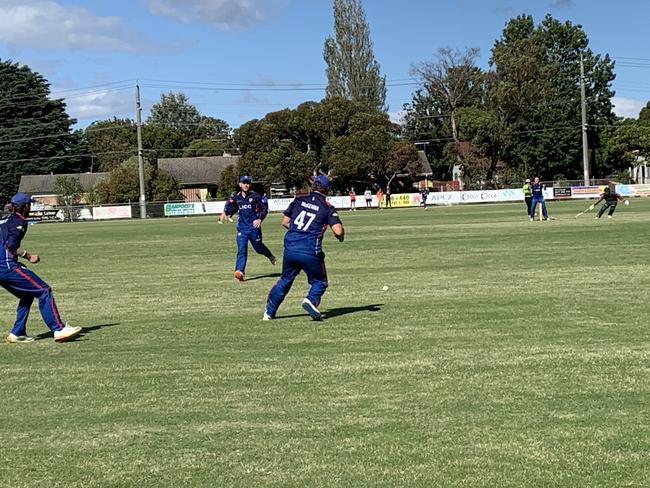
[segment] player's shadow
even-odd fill
[[[269,278],[277,278],[281,276],[281,273],[270,273],[268,274],[260,275],[249,278],[250,277],[246,277],[246,281],[252,281],[260,279]]]
[[[334,308],[323,312],[323,318],[328,319],[340,316],[363,311],[378,312],[384,304],[372,304],[370,305],[357,306],[349,307],[344,307]]]
[[[120,325],[119,323],[108,323],[106,324],[102,324],[91,326],[83,327],[79,335],[73,339],[65,342],[74,342],[79,340],[88,334],[105,327],[109,327],[113,326]],[[35,340],[49,339],[53,338],[53,333],[50,331],[39,334],[35,336]]]
[[[381,310],[381,307],[385,304],[370,304],[372,305],[367,305],[351,307],[343,307],[335,308],[322,312],[323,319],[328,319],[343,315],[365,311],[376,312]],[[302,317],[309,316],[305,313],[300,314],[294,314],[290,315],[276,316],[275,319],[284,319]]]

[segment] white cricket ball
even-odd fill
[[[624,205],[629,206],[630,204],[629,200],[625,200],[624,203]]]
[[[388,291],[389,287],[385,285],[382,287],[383,292],[384,291]]]

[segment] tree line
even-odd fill
[[[488,70],[478,67],[479,49],[440,48],[431,59],[412,64],[411,75],[418,83],[410,102],[403,107],[403,124],[392,124],[386,112],[386,81],[374,56],[369,27],[360,0],[333,0],[334,35],[325,39],[323,51],[328,82],[324,100],[307,101],[292,109],[283,109],[245,123],[233,130],[224,120],[203,115],[183,93],[163,93],[142,126],[148,199],[179,198],[178,183],[155,166],[159,157],[213,156],[228,153],[240,155],[238,164],[223,172],[219,188],[231,189],[238,173],[247,172],[266,182],[282,181],[290,188],[304,187],[314,173],[326,173],[333,177],[335,188],[343,192],[352,187],[410,185],[422,170],[416,148],[424,148],[433,168],[435,179],[450,180],[453,168],[459,168],[467,188],[514,185],[534,173],[545,179],[580,179],[582,174],[580,64],[582,58],[587,100],[591,174],[597,177],[623,177],[626,167],[650,156],[650,102],[637,119],[621,119],[614,115],[611,100],[615,65],[608,55],[594,54],[582,27],[547,16],[537,25],[531,16],[523,15],[509,20],[492,47]],[[50,98],[49,83],[39,74],[17,63],[0,60],[0,196],[6,201],[17,188],[21,174],[109,172],[110,177],[98,183],[89,196],[100,203],[138,200],[136,123],[132,120],[115,118],[93,122],[83,130],[73,130],[76,121],[66,114],[64,100]]]

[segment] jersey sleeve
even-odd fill
[[[231,194],[229,198],[228,198],[224,207],[224,211],[226,215],[231,216],[238,212],[238,205],[236,201],[235,194]]]
[[[27,223],[18,220],[14,218],[9,218],[6,224],[7,237],[6,240],[6,249],[10,251],[12,254],[16,255],[17,251],[20,247],[22,239],[26,231],[26,227]]]
[[[293,208],[294,210],[296,200],[294,198],[285,211],[284,209],[283,215],[287,217],[292,218]]]
[[[328,206],[328,209],[327,222],[330,227],[337,224],[342,224],[342,223],[338,215],[336,208],[333,206]]]

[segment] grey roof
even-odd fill
[[[176,178],[181,185],[204,184],[217,184],[221,174],[228,166],[236,164],[239,160],[239,156],[220,156],[216,157],[200,157],[178,158],[162,158],[158,159],[158,168],[170,174]]]
[[[78,178],[84,190],[89,191],[96,183],[100,179],[104,177],[108,177],[110,173],[104,172],[96,173],[70,174],[27,175],[23,175],[20,180],[19,187],[19,191],[28,193],[32,195],[52,195],[56,193],[54,189],[56,178],[63,176]]]
[[[418,153],[420,159],[421,167],[421,173],[419,174],[425,175],[429,175],[433,174],[432,169],[425,152],[421,150]]]

